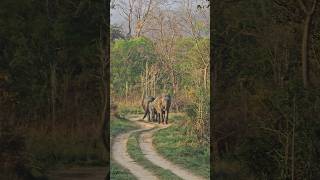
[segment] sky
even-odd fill
[[[120,23],[124,22],[124,20],[119,13],[119,10],[117,9],[111,9],[110,14],[111,12],[110,20],[112,25],[113,24],[122,24]]]
[[[120,12],[118,8],[114,8],[116,9],[111,9],[110,14],[111,12],[110,20],[111,24],[115,24],[120,25],[125,22],[124,18],[120,15]],[[178,7],[179,2],[183,1],[184,0],[168,0],[170,1],[170,5],[168,6],[173,9]]]
[[[117,6],[116,8],[110,10],[111,15],[110,17],[110,21],[111,25],[115,25],[122,26],[122,27],[125,33],[127,31],[127,27],[124,27],[124,25],[126,22],[126,21],[120,14],[120,10]],[[180,3],[187,0],[166,0],[169,2],[166,8],[170,8],[172,10],[178,10],[179,6],[180,8]],[[197,5],[202,3],[199,2],[204,0],[192,0],[191,2],[195,9],[196,9]],[[120,0],[118,0],[113,1],[116,2]],[[163,0],[158,0],[160,1],[165,1]]]

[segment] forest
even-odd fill
[[[204,155],[191,166],[196,170],[204,166],[203,175],[209,176],[209,26],[209,8],[199,8],[190,1],[181,1],[176,8],[171,9],[171,1],[146,1],[151,5],[138,9],[143,1],[135,1],[134,14],[130,14],[121,3],[116,6],[116,2],[84,0],[52,1],[14,0],[2,0],[0,4],[1,8],[0,13],[0,108],[0,159],[0,179],[62,179],[67,173],[81,177],[85,171],[95,177],[99,174],[108,174],[110,150],[108,137],[111,124],[110,136],[134,126],[116,115],[134,111],[143,111],[140,105],[142,94],[157,96],[162,93],[170,93],[173,99],[172,109],[175,125],[167,131],[160,131],[164,134],[178,133],[174,138],[179,138],[194,151],[184,152],[183,145],[179,150],[187,155],[201,150]],[[112,10],[121,6],[130,17],[129,30],[116,24],[109,26],[109,4]],[[186,127],[182,129],[189,139],[180,136],[180,129],[176,127],[182,124]],[[160,144],[168,140],[158,135],[156,141]],[[108,112],[117,106],[115,116],[109,117]],[[169,149],[176,150],[176,144],[164,144]],[[169,156],[176,156],[175,151],[164,151]],[[195,160],[179,159],[186,164]],[[114,165],[111,169],[122,170],[122,167]],[[187,116],[183,115],[179,116],[178,112],[186,112]],[[128,146],[135,146],[133,138]],[[93,167],[94,171],[80,168]],[[79,168],[78,171],[71,168]],[[109,55],[111,60],[109,65]]]
[[[212,100],[211,105],[213,118],[211,122],[212,148],[211,160],[213,167],[212,176],[225,179],[319,179],[320,157],[320,123],[319,119],[320,115],[320,83],[319,79],[320,67],[320,46],[319,39],[320,17],[320,2],[316,0],[261,0],[257,1],[243,0],[234,0],[230,1],[212,1],[211,6],[211,50],[212,54],[211,65],[211,91]]]
[[[48,173],[47,169],[63,167],[65,165],[107,165],[108,156],[101,139],[102,112],[106,101],[104,95],[106,87],[104,85],[106,81],[103,72],[106,67],[104,59],[106,55],[108,31],[107,4],[103,1],[78,0],[58,1],[8,0],[1,0],[0,5],[0,105],[0,179],[43,179]]]
[[[158,96],[163,93],[171,94],[173,99],[169,119],[170,127],[160,130],[154,134],[154,144],[160,153],[177,164],[184,164],[186,168],[205,178],[211,177],[224,180],[273,179],[309,180],[320,179],[320,33],[320,1],[313,0],[211,0],[209,6],[203,1],[177,1],[175,6],[171,1],[141,0],[111,1],[110,8],[119,10],[126,21],[125,25],[113,24],[109,26],[107,1],[77,0],[36,1],[32,0],[1,0],[0,6],[0,179],[48,179],[52,170],[70,166],[85,167],[106,167],[109,160],[108,140],[101,141],[101,133],[107,137],[110,125],[111,143],[119,134],[128,132],[137,128],[132,122],[125,119],[127,114],[142,114],[141,101],[144,95]],[[142,133],[131,134],[128,140],[128,153],[134,160],[147,166],[148,170],[163,179],[180,179],[174,173],[166,171],[156,166],[144,157],[139,144]],[[111,179],[135,179],[134,175],[111,159]],[[212,169],[208,164],[209,154]],[[107,174],[108,167],[101,171]],[[111,61],[108,67],[108,53]],[[111,109],[110,120],[108,114]]]
[[[173,10],[162,8],[168,6],[169,2],[152,3],[152,6],[148,12],[140,15],[147,20],[141,19],[136,20],[139,27],[129,27],[135,30],[125,34],[115,25],[111,27],[111,50],[110,54],[111,62],[111,99],[120,104],[126,104],[134,106],[140,106],[142,95],[151,95],[156,96],[162,93],[168,93],[172,95],[172,110],[177,112],[182,111],[187,111],[189,116],[195,119],[199,119],[197,129],[200,139],[209,142],[209,129],[204,129],[209,127],[209,100],[210,102],[209,80],[210,76],[209,71],[210,65],[209,60],[209,9],[197,9],[191,1],[181,1],[178,10]],[[158,13],[155,9],[160,5]]]
[[[208,179],[210,174],[210,72],[210,11],[207,0],[195,1],[187,0],[175,1],[140,0],[120,0],[114,2],[111,17],[116,16],[121,17],[122,21],[111,21],[110,65],[111,69],[110,74],[111,119],[110,123],[111,135],[111,179],[130,179],[134,177],[141,180],[141,176],[146,176],[150,179]],[[167,125],[160,125],[150,122],[136,120],[143,117],[144,110],[142,106],[145,98],[151,96],[155,98],[164,97],[161,95],[169,95],[171,99],[170,111]],[[146,154],[144,141],[148,137],[157,153],[152,154],[158,158],[154,159]],[[159,161],[160,157],[158,155],[182,167],[178,168],[165,161]],[[135,164],[130,164],[134,160],[140,167],[140,173],[136,173]],[[121,156],[121,151],[129,153],[130,159]],[[145,126],[153,126],[155,130],[139,127],[141,124]],[[183,169],[186,173],[179,173],[178,169]],[[125,133],[127,138],[121,138]],[[126,145],[119,148],[121,143]],[[163,163],[169,165],[163,167]]]

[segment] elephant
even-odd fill
[[[141,104],[143,108],[144,112],[144,115],[142,119],[144,119],[148,114],[148,121],[150,121],[150,116],[149,107],[150,103],[154,101],[156,99],[152,96],[146,96],[148,97],[144,97],[142,100]]]
[[[149,113],[151,118],[153,122],[157,120],[156,119],[157,112],[154,106],[153,102],[149,103]]]
[[[154,107],[156,114],[156,120],[157,118],[159,125],[160,123],[160,122],[168,124],[169,111],[171,104],[171,96],[169,95],[163,95],[158,97],[152,102],[152,106]]]
[[[162,102],[163,100],[162,107],[163,105],[162,112],[164,115],[165,120],[166,124],[168,124],[169,112],[171,104],[171,96],[168,94],[163,96],[163,99]]]

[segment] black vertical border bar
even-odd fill
[[[105,32],[104,38],[105,58],[105,77],[104,75],[105,81],[105,89],[107,92],[105,93],[106,97],[104,97],[106,102],[106,106],[104,118],[103,123],[102,134],[102,138],[106,147],[107,161],[107,165],[106,163],[107,168],[106,170],[107,174],[105,178],[107,180],[111,179],[110,178],[110,152],[111,154],[110,147],[110,103],[111,105],[110,96],[110,5],[111,1],[107,0],[104,0],[105,6],[105,10],[103,15],[102,16],[104,20],[103,25],[102,27],[106,30],[102,31]]]
[[[214,103],[215,87],[215,83],[217,82],[214,82],[215,77],[213,76],[216,74],[215,71],[215,65],[214,48],[214,41],[215,37],[214,28],[214,17],[215,19],[214,13],[214,9],[213,0],[209,0],[210,12],[210,59],[210,122],[209,120],[210,124],[210,179],[214,179],[214,153],[214,147],[213,143],[215,140],[213,135],[214,131]]]

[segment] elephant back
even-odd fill
[[[154,98],[156,99],[152,102],[153,106],[157,112],[160,112],[162,109],[162,97],[161,96],[156,98]]]

